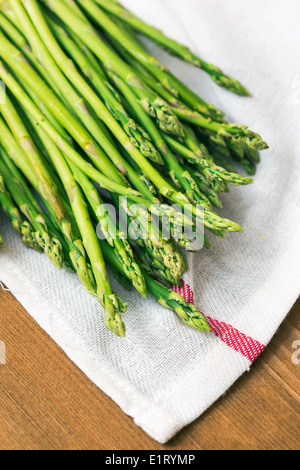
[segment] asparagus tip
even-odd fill
[[[248,97],[252,96],[250,92],[237,80],[228,76],[223,74],[224,75],[219,76],[221,75],[212,76],[213,80],[220,86],[240,96]]]
[[[115,314],[113,320],[110,316],[106,316],[105,320],[105,324],[108,330],[109,330],[119,337],[125,337],[126,335],[126,329],[120,314]]]

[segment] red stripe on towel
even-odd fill
[[[193,304],[194,304],[194,294],[190,286],[183,280],[182,279],[180,287],[174,286],[173,287],[174,292],[175,292],[183,296],[186,301],[187,302]]]
[[[264,350],[265,346],[258,341],[243,333],[227,323],[219,321],[210,317],[206,317],[213,333],[219,338],[228,346],[244,356],[252,363],[253,363]],[[183,296],[188,303],[194,304],[194,294],[190,286],[183,280],[180,287],[173,287],[173,290]]]

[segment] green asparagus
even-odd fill
[[[211,77],[218,85],[242,96],[250,96],[250,94],[242,84],[236,80],[224,74],[219,68],[204,61],[190,51],[190,49],[174,40],[169,38],[156,28],[148,25],[138,18],[132,13],[123,7],[120,3],[115,0],[95,0],[98,4],[121,20],[129,24],[133,28],[153,40],[167,50],[186,61],[202,69],[211,76]]]
[[[209,332],[210,328],[204,316],[175,291],[188,267],[184,250],[193,251],[210,247],[209,233],[224,239],[228,232],[242,232],[240,225],[217,214],[217,209],[223,207],[222,194],[234,186],[249,185],[253,180],[235,172],[235,161],[251,176],[260,160],[259,150],[269,148],[261,136],[242,125],[229,123],[221,110],[200,97],[149,52],[137,33],[147,36],[176,55],[206,71],[216,83],[238,94],[247,95],[247,91],[243,86],[156,29],[144,23],[114,0],[0,0],[0,78],[6,87],[5,100],[0,105],[0,206],[26,245],[46,254],[59,269],[65,266],[71,273],[75,272],[90,294],[97,297],[104,311],[104,322],[109,330],[119,336],[126,336],[122,315],[127,306],[112,289],[109,278],[110,272],[126,290],[133,286],[144,298],[148,293],[165,307],[175,311],[185,324],[201,332]],[[3,241],[0,233],[0,248]]]

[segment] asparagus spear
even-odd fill
[[[261,160],[260,155],[258,151],[249,147],[245,147],[245,157],[255,164],[258,163],[260,163]]]
[[[14,162],[9,156],[6,150],[2,147],[0,147],[1,158],[2,158],[5,164],[13,176],[15,180],[17,180],[20,187],[33,207],[38,211],[40,211],[40,206],[37,201],[34,195],[30,189],[23,176],[19,170]],[[0,121],[2,121],[2,125],[4,124],[1,115],[0,116]]]
[[[193,215],[210,228],[218,230],[221,227],[229,231],[239,231],[242,229],[238,225],[230,221],[215,216],[211,219],[210,214],[205,213],[205,217],[199,214],[196,207],[190,206],[186,197],[182,194],[175,191],[161,176],[130,142],[127,149],[146,175],[151,179],[156,186],[160,188],[161,193],[172,200],[183,208],[189,210]],[[45,84],[40,78],[27,64],[15,59],[18,54],[13,46],[0,34],[1,41],[0,46],[1,52],[8,62],[25,80],[30,85],[34,79],[34,83],[32,86],[37,94],[44,94],[45,100],[51,92]],[[90,176],[103,185],[104,181],[109,184],[104,184],[107,189],[113,186],[119,190],[121,195],[137,196],[137,194],[129,189],[113,183],[112,181],[96,172],[85,162],[80,158],[82,169]],[[72,115],[62,117],[62,114],[68,112],[54,94],[49,99],[49,104],[66,125],[74,134],[74,126],[69,123],[75,120]],[[14,89],[14,94],[18,93],[21,97],[21,101],[25,102],[36,115],[37,111],[32,102],[28,103],[28,97],[25,98],[24,94],[11,75],[7,72],[5,68],[1,67],[0,72],[3,78],[11,83]],[[51,134],[55,136],[54,140],[59,142],[60,147],[62,139],[55,129],[47,123],[40,113],[38,113],[38,119],[44,127],[51,128]],[[64,149],[74,163],[78,165],[78,153],[65,141]],[[123,133],[123,131],[117,126],[117,131]],[[125,135],[126,142],[129,138]],[[77,127],[77,121],[73,124]],[[85,135],[83,140],[85,143]]]
[[[140,197],[139,193],[129,188],[113,182],[110,178],[106,177],[96,170],[87,162],[81,156],[60,134],[50,122],[45,119],[45,117],[14,78],[4,66],[3,63],[0,63],[0,75],[3,80],[17,98],[22,105],[33,118],[46,132],[57,145],[62,149],[69,159],[82,169],[83,172],[99,183],[100,186],[111,191],[113,191],[120,195],[129,197],[133,202],[142,204],[144,203],[149,206],[145,199]],[[1,40],[0,47],[1,52],[5,50],[1,45],[5,42]],[[22,64],[21,69],[24,68],[24,64]],[[0,32],[0,38],[2,38]]]
[[[57,194],[57,190],[47,171],[43,165],[41,157],[37,151],[24,125],[15,110],[7,92],[5,104],[2,104],[0,109],[2,114],[8,123],[20,145],[24,150],[24,152],[39,181],[40,187],[40,191],[49,202],[53,208],[58,220],[63,220],[65,214],[59,198]]]
[[[36,231],[35,235],[37,242],[44,251],[52,263],[59,269],[61,269],[63,262],[63,258],[62,247],[60,241],[49,233],[47,225],[41,213],[39,213],[27,198],[25,193],[21,189],[22,186],[19,182],[19,180],[15,180],[12,174],[1,158],[0,160],[0,171],[6,182],[6,186],[12,195],[14,200],[20,209],[27,218]]]
[[[45,118],[14,79],[7,71],[4,67],[0,67],[0,73],[4,79],[11,87],[15,94],[26,108],[28,112],[32,114],[41,127],[45,129],[52,138],[65,152],[68,157],[88,175],[102,186],[121,195],[129,197],[134,203],[143,204],[152,211],[153,207],[151,202],[139,197],[137,192],[114,183],[108,178],[103,176],[82,159],[70,144],[64,140],[57,130]],[[171,217],[174,211],[170,211],[167,207],[167,211]]]
[[[84,94],[79,95],[66,79],[68,75],[73,73],[77,78],[81,79],[72,63],[57,46],[56,41],[43,18],[36,2],[29,2],[22,6],[21,0],[16,0],[11,3],[13,9],[22,24],[24,32],[34,51],[37,58],[41,61],[44,68],[56,83],[64,100],[70,105],[72,110],[81,120],[77,119],[58,98],[35,71],[27,64],[23,66],[23,79],[44,102],[51,111],[56,111],[58,119],[79,144],[98,168],[119,183],[124,183],[122,176],[118,171],[125,172],[118,157],[113,151],[99,125],[89,111],[83,98],[88,88],[88,96],[94,92],[85,84]],[[44,31],[45,40],[49,37],[59,55],[55,56],[59,65],[64,64],[66,76],[61,73],[60,69],[37,32],[40,28],[35,29],[26,12],[25,7],[42,22],[41,27]],[[99,116],[104,112],[111,118],[112,117],[99,98],[97,102],[101,108],[97,111]],[[110,161],[94,140],[94,137],[109,154],[114,164]],[[6,40],[6,46],[10,55],[16,53],[10,43]],[[95,99],[95,94],[91,95],[91,100]],[[20,55],[19,60],[25,60]],[[79,83],[84,84],[84,79]]]
[[[131,291],[132,287],[132,285],[129,279],[124,275],[116,270],[112,268],[110,268],[116,280],[122,285],[125,290],[130,291]]]
[[[137,254],[141,264],[144,269],[153,277],[158,280],[165,285],[167,282],[167,286],[174,285],[179,286],[181,278],[175,278],[172,273],[170,269],[169,269],[160,261],[154,257],[152,252],[146,247],[140,247],[137,243],[132,246],[134,246],[134,250]]]
[[[171,105],[174,112],[181,119],[199,126],[203,130],[207,129],[214,133],[218,131],[217,135],[220,139],[222,135],[229,137],[234,148],[244,143],[251,150],[268,148],[267,144],[263,141],[259,135],[248,130],[246,126],[228,123],[223,119],[224,115],[219,109],[207,103],[201,99],[184,84],[174,76],[172,75],[173,86],[178,90],[178,93],[182,93],[188,105],[198,112],[193,111],[186,107],[182,102],[178,101],[178,97],[174,102],[174,96],[169,92],[158,86],[152,76],[143,69],[143,66],[137,64],[124,49],[120,44],[116,44],[116,41],[113,41],[114,44],[135,71],[142,81],[146,83],[160,95],[164,96],[167,102]],[[209,125],[212,119],[217,125]],[[186,128],[183,129],[186,133]]]
[[[241,175],[235,173],[231,173],[209,161],[205,159],[201,158],[187,148],[179,142],[166,135],[165,137],[166,142],[179,154],[185,158],[190,162],[197,165],[204,173],[208,178],[223,180],[227,182],[232,185],[247,185],[253,182],[252,178],[245,177]]]
[[[209,181],[205,175],[194,165],[188,165],[188,162],[179,158],[181,165],[190,173],[197,184],[202,193],[206,196],[212,205],[218,208],[222,208],[222,203],[218,195],[218,192],[212,186],[213,181]]]
[[[162,135],[151,119],[140,105],[135,101],[133,93],[125,82],[114,74],[111,75],[114,82],[126,100],[128,105],[136,117],[136,119],[140,122],[150,135],[156,147],[159,151],[168,169],[169,173],[173,180],[176,179],[185,192],[188,199],[191,203],[199,204],[203,204],[205,208],[205,203],[195,182],[188,172],[184,171],[179,164],[176,158],[165,143]]]
[[[167,289],[163,286],[148,276],[145,277],[147,286],[149,293],[159,301],[159,303],[165,307],[175,311],[175,312],[183,321],[186,325],[191,327],[201,332],[211,332],[210,328],[203,314],[199,312],[197,308],[193,304],[187,303],[183,297],[179,294],[171,290]]]
[[[26,221],[22,217],[18,209],[14,204],[10,195],[5,186],[4,180],[2,174],[0,174],[0,205],[6,213],[11,221],[12,225],[16,232],[20,235],[22,240],[25,245],[37,251],[42,251],[36,239],[34,231],[31,225]]]
[[[188,111],[177,108],[172,108],[177,115],[181,119],[194,125],[210,130],[223,137],[231,138],[238,143],[242,143],[254,149],[259,150],[267,149],[268,147],[267,143],[263,141],[260,135],[248,129],[248,127],[244,125],[231,123],[223,123],[212,121],[209,119],[207,119],[200,114],[196,112]]]
[[[249,96],[250,94],[242,84],[236,80],[224,74],[220,68],[206,62],[190,51],[189,48],[166,36],[160,31],[153,27],[148,25],[126,9],[118,2],[114,0],[95,0],[98,4],[121,20],[125,22],[138,31],[156,42],[172,53],[186,61],[200,68],[210,75],[213,80],[220,86],[225,88],[237,94],[244,96]]]
[[[88,255],[91,263],[97,286],[97,297],[105,312],[105,323],[107,328],[119,336],[125,336],[125,328],[120,314],[126,310],[126,306],[121,299],[113,293],[110,285],[98,239],[91,221],[89,213],[80,188],[77,184],[73,175],[61,152],[46,134],[39,128],[40,136],[57,171],[68,195],[70,203],[78,225]]]
[[[68,25],[72,30],[95,54],[102,62],[108,66],[124,79],[133,89],[135,93],[149,114],[157,120],[159,126],[166,132],[177,135],[182,135],[183,131],[178,119],[165,101],[164,101],[144,85],[135,74],[133,74],[131,68],[124,63],[99,37],[98,33],[92,26],[88,20],[84,20],[75,14],[70,7],[63,2],[55,0],[46,1],[47,6],[65,23],[68,17]]]
[[[151,121],[147,119],[147,118],[140,107],[134,105],[134,101],[131,100],[130,90],[128,88],[125,83],[114,75],[115,82],[116,82],[130,103],[134,111],[149,133],[153,140],[156,146],[161,152],[166,164],[169,166],[170,172],[174,172],[175,177],[177,178],[188,193],[190,197],[196,198],[197,203],[205,206],[205,202],[200,194],[196,197],[197,186],[187,171],[183,171],[177,161],[164,143],[161,136]],[[231,222],[225,221],[218,223],[219,216],[215,215],[213,217],[209,209],[204,209],[204,215],[200,219],[209,229],[216,230],[221,230],[221,228],[229,231],[234,230],[241,231],[240,227],[234,224],[235,228],[231,227]],[[172,187],[172,193],[165,195],[173,199],[173,201],[189,211],[194,216],[199,218],[199,213],[195,207],[187,205],[188,197],[185,203],[182,202],[183,195],[176,194]],[[203,164],[205,168],[210,167],[204,159],[202,165]],[[148,171],[149,177],[153,176],[153,172]],[[194,157],[201,162],[202,162],[197,156]],[[251,182],[248,178],[247,185]],[[167,137],[172,141],[174,140],[170,137]],[[160,187],[158,183],[155,184]],[[189,153],[193,156],[192,152]]]
[[[182,255],[179,250],[175,248],[169,240],[164,238],[158,226],[155,222],[150,214],[141,206],[128,204],[128,200],[122,199],[121,202],[121,208],[129,217],[130,221],[128,229],[129,236],[137,242],[140,246],[148,248],[156,259],[163,263],[171,272],[174,278],[181,278],[185,269],[185,264]]]
[[[139,267],[135,261],[131,248],[127,241],[122,239],[121,238],[104,206],[104,204],[100,197],[100,196],[92,182],[75,165],[71,163],[70,166],[78,183],[81,187],[87,198],[99,222],[102,232],[108,242],[113,248],[120,261],[124,266],[124,269],[131,280],[135,288],[145,297],[146,295],[146,289],[143,277]]]
[[[158,300],[161,305],[174,311],[182,319],[185,324],[202,332],[209,332],[210,328],[203,314],[198,311],[194,305],[187,303],[183,297],[162,285],[153,279],[149,275],[146,271],[142,269],[142,272],[146,282],[147,290],[152,296]],[[105,258],[107,262],[120,272],[124,273],[122,266],[111,247],[105,242],[101,241],[101,247]]]
[[[201,142],[199,140],[194,130],[190,125],[184,124],[185,135],[186,136],[182,139],[186,146],[191,151],[201,159],[205,159],[209,161],[213,162],[213,159],[205,145]]]
[[[176,97],[180,97],[189,105],[194,109],[205,110],[209,116],[211,115],[210,106],[202,100],[185,85],[176,78],[155,58],[149,54],[145,48],[129,28],[125,28],[114,17],[112,19],[91,0],[77,0],[90,15],[92,19],[96,22],[109,34],[109,38],[113,38],[118,43],[130,54],[134,56],[162,85]],[[214,116],[217,110],[212,109]]]
[[[137,147],[143,155],[151,160],[155,163],[159,164],[163,163],[159,153],[154,146],[149,136],[142,127],[137,124],[128,114],[116,96],[111,90],[111,88],[105,76],[101,71],[100,67],[95,68],[89,57],[87,57],[76,43],[67,33],[64,29],[49,19],[52,28],[57,38],[82,71],[85,76],[89,79],[99,93],[106,105],[113,115],[115,119],[119,122],[135,147]]]
[[[106,36],[118,52],[131,67],[139,78],[151,89],[164,99],[170,106],[177,107],[183,110],[188,110],[190,105],[192,109],[197,111],[206,117],[218,121],[222,121],[224,114],[222,111],[213,105],[206,102],[191,90],[182,82],[168,71],[169,76],[171,76],[176,90],[176,94],[173,94],[144,67],[142,63],[137,60],[122,47],[121,44],[116,41],[110,36]]]
[[[167,72],[165,66],[160,63],[157,59],[149,55],[146,50],[123,29],[119,27],[117,23],[91,0],[78,0],[78,2],[82,7],[96,23],[118,42],[131,54],[140,61],[141,61],[146,68],[170,91],[176,96],[177,92],[173,87],[166,72]]]
[[[86,288],[90,293],[94,294],[95,290],[94,278],[87,265],[85,252],[80,239],[74,233],[72,223],[62,205],[60,210],[63,214],[63,218],[59,218],[60,213],[53,204],[51,198],[47,199],[48,192],[43,191],[44,186],[40,182],[37,171],[33,171],[32,167],[27,159],[27,155],[24,148],[20,146],[0,116],[0,140],[7,153],[10,157],[19,167],[42,197],[47,206],[48,211],[51,212],[52,216],[63,235],[68,245],[71,259],[78,275]],[[46,172],[43,162],[38,159],[35,163],[36,169],[41,168],[41,171]],[[11,108],[13,123],[17,117]],[[61,205],[61,203],[58,195],[55,196]],[[0,110],[3,110],[2,105]]]
[[[46,74],[44,69],[38,60],[36,60],[32,51],[29,45],[24,36],[21,32],[19,28],[16,27],[17,19],[11,10],[13,17],[13,23],[8,16],[7,11],[0,10],[0,25],[7,37],[9,37],[14,43],[23,53],[26,58],[39,73],[50,86],[57,92],[57,89],[55,81],[51,80],[50,74]]]
[[[0,25],[3,30],[14,43],[16,45],[25,52],[30,53],[31,51],[25,38],[24,37],[15,26],[7,17],[4,12],[5,11],[0,10]]]

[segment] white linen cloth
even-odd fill
[[[300,150],[300,64],[299,55],[300,33],[300,3],[296,0],[225,0],[123,0],[124,4],[145,20],[161,28],[169,35],[187,44],[203,58],[222,67],[227,73],[240,79],[253,94],[253,98],[241,98],[221,89],[203,72],[167,55],[154,46],[150,47],[172,70],[205,99],[224,109],[230,121],[245,123],[260,133],[270,145],[270,150],[263,152],[254,185],[233,190],[224,197],[223,215],[240,223],[245,229],[245,234],[228,235],[226,242],[212,237],[212,249],[190,257],[191,274],[188,280],[194,291],[196,304],[207,315],[229,324],[266,346],[299,295],[300,279]],[[183,325],[177,317],[150,298],[145,302],[135,292],[127,293],[113,281],[113,286],[129,305],[128,313],[123,317],[127,327],[127,337],[123,340],[115,337],[105,329],[102,312],[96,300],[87,294],[75,275],[57,271],[46,258],[24,247],[2,216],[0,228],[8,249],[0,251],[0,278],[34,318],[81,369],[153,438],[164,443],[183,427],[198,417],[223,394],[252,365],[248,359],[225,344],[212,334],[202,334]]]

